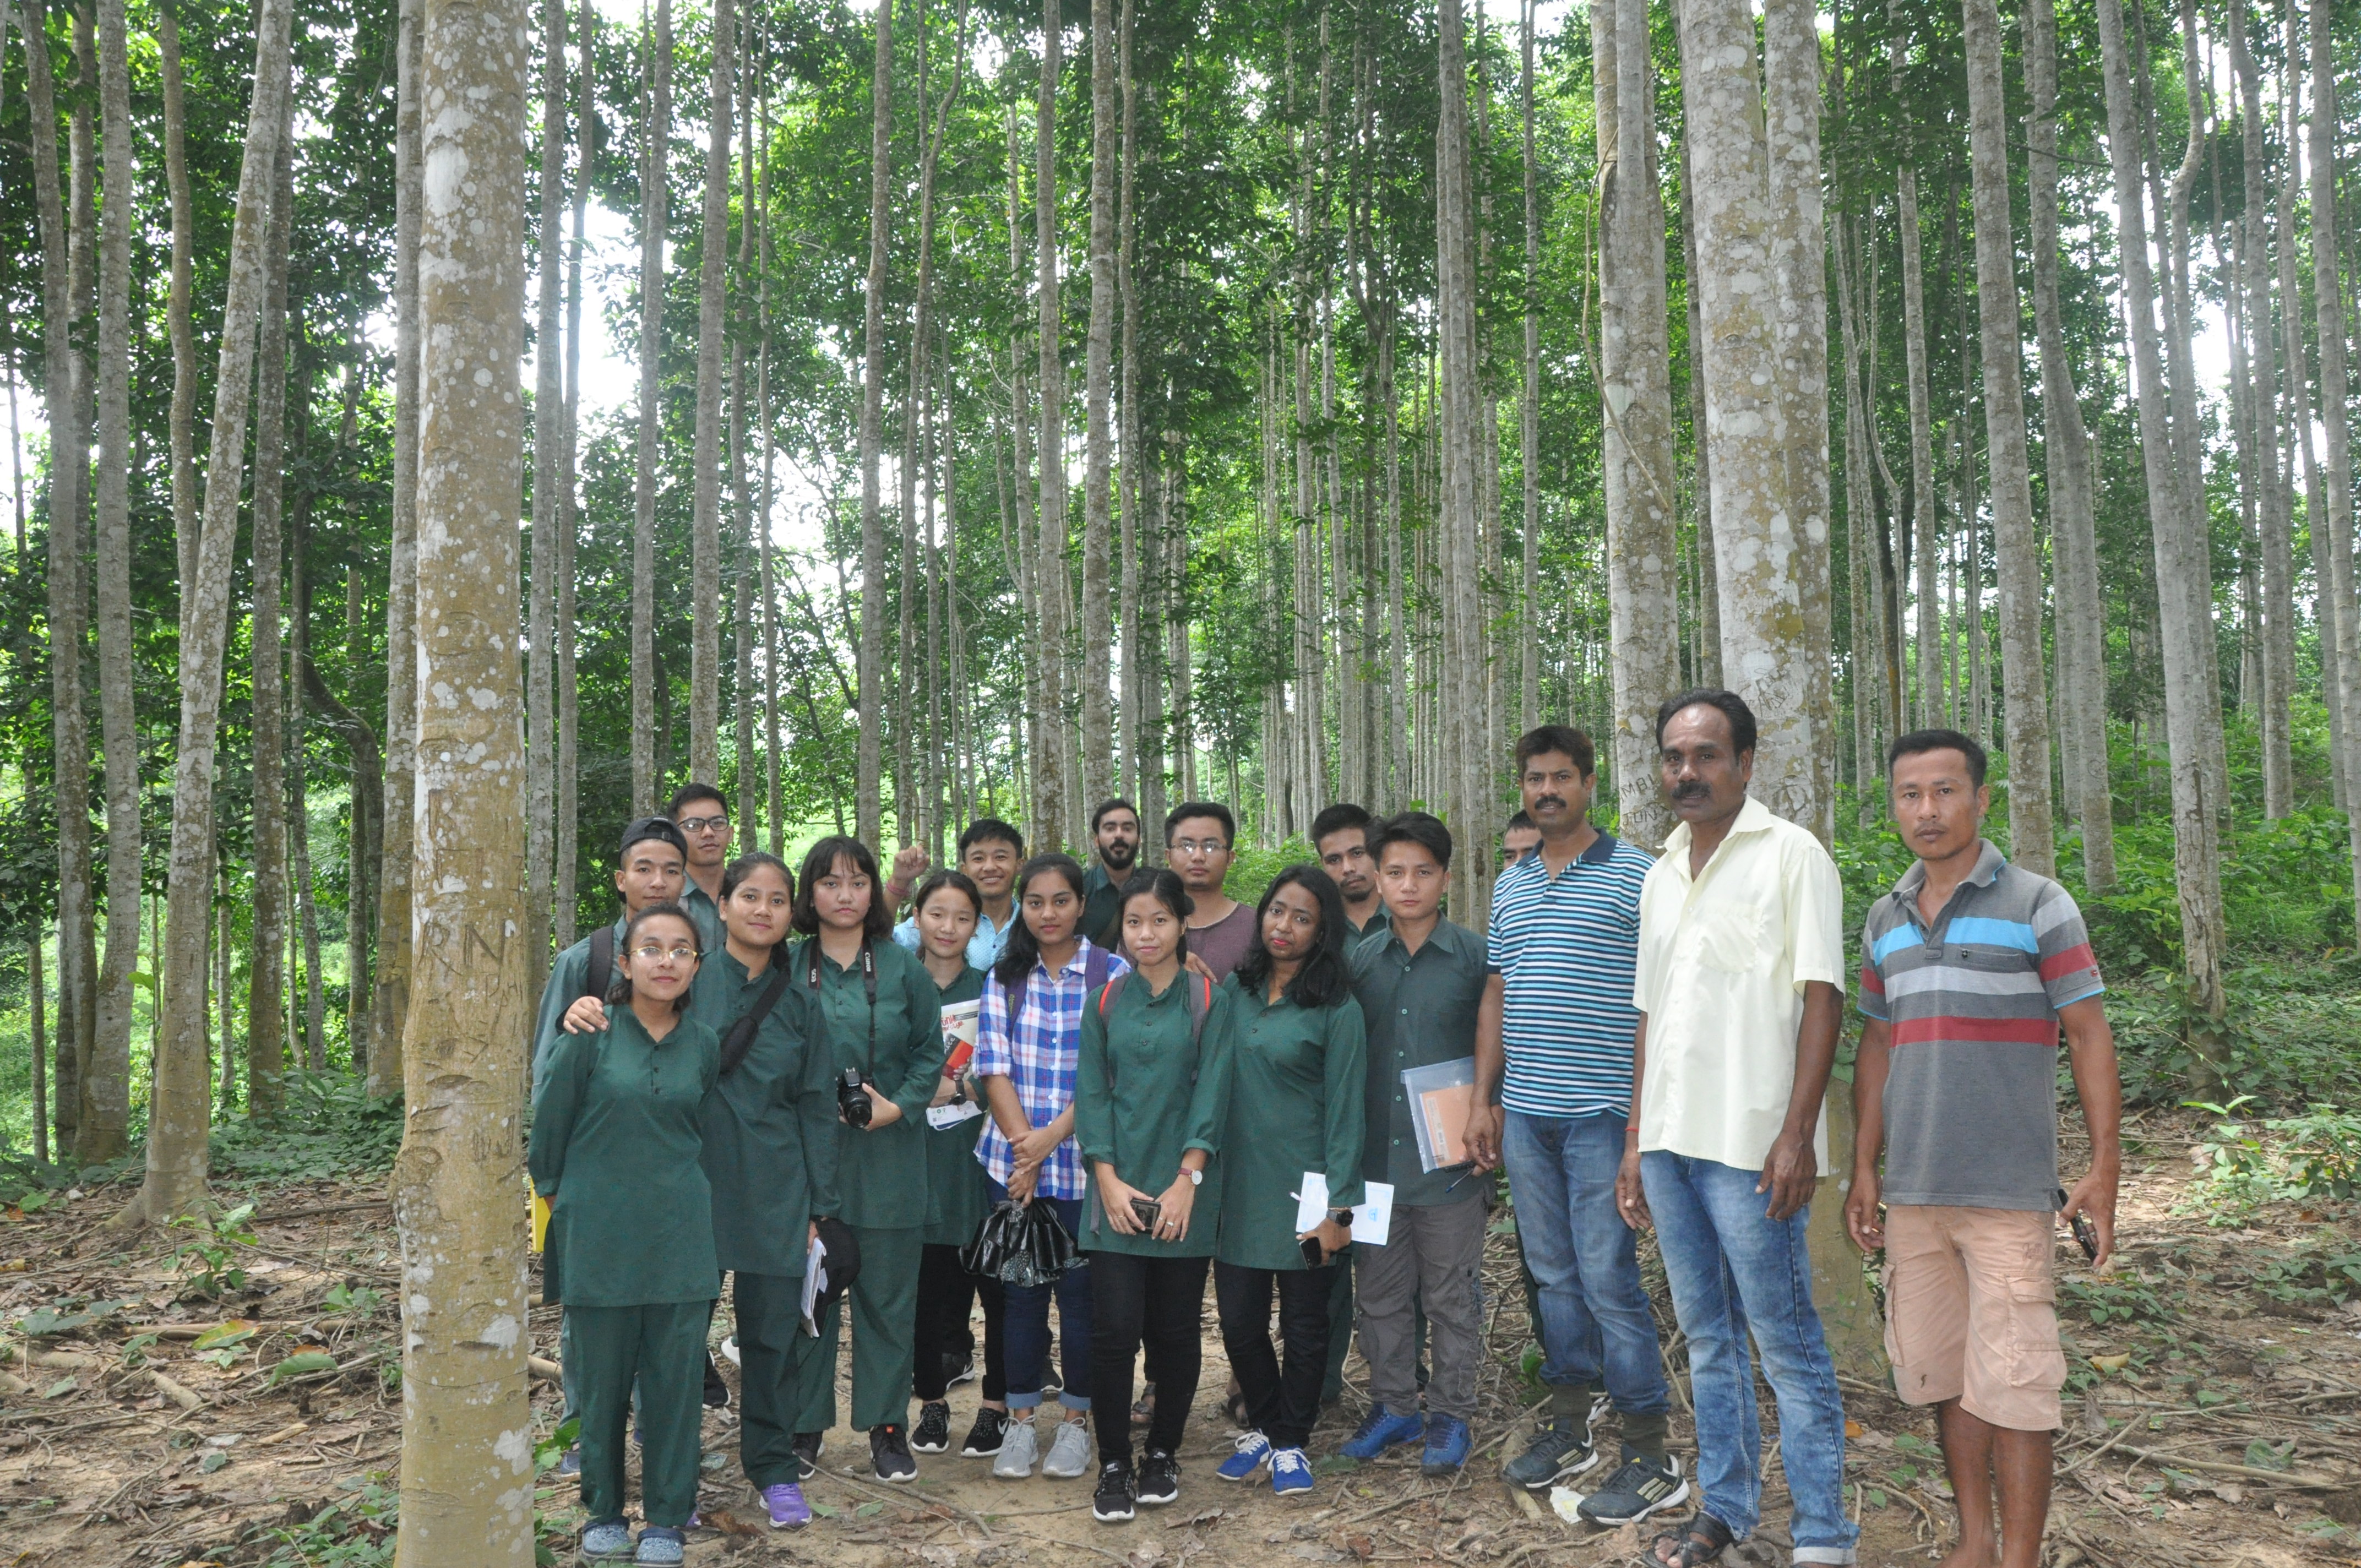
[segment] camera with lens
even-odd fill
[[[871,1122],[873,1105],[865,1086],[866,1079],[857,1069],[846,1069],[841,1072],[837,1089],[837,1098],[840,1117],[846,1124],[857,1128],[866,1128]]]

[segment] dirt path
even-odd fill
[[[388,1210],[370,1188],[315,1184],[258,1194],[257,1245],[229,1249],[249,1277],[220,1300],[185,1299],[194,1260],[153,1239],[122,1251],[100,1225],[122,1194],[92,1192],[0,1223],[0,1317],[9,1380],[0,1384],[0,1568],[383,1563],[399,1444],[391,1298],[398,1248]],[[2156,1568],[2361,1563],[2361,1310],[2333,1302],[2330,1269],[2361,1263],[2351,1206],[2315,1214],[2271,1210],[2253,1226],[2216,1229],[2184,1208],[2194,1123],[2156,1113],[2136,1127],[2124,1210],[2125,1261],[2107,1277],[2061,1269],[2072,1388],[2048,1562]],[[1356,1467],[1334,1453],[1364,1407],[1359,1361],[1311,1445],[1322,1475],[1312,1497],[1280,1503],[1261,1482],[1232,1487],[1212,1475],[1233,1434],[1218,1409],[1227,1366],[1207,1308],[1204,1378],[1184,1449],[1180,1501],[1117,1528],[1090,1519],[1088,1480],[995,1482],[985,1461],[923,1455],[916,1486],[886,1488],[869,1480],[862,1434],[832,1431],[810,1497],[829,1513],[798,1535],[774,1534],[737,1468],[734,1414],[708,1413],[708,1466],[691,1563],[819,1562],[890,1568],[1088,1563],[1257,1568],[1359,1561],[1526,1565],[1610,1563],[1633,1557],[1637,1535],[1567,1525],[1502,1486],[1498,1469],[1528,1431],[1517,1373],[1529,1329],[1505,1225],[1488,1253],[1488,1362],[1476,1458],[1455,1482],[1425,1480],[1411,1457]],[[1926,1563],[1953,1527],[1929,1420],[1866,1386],[1850,1387],[1849,1475],[1866,1563]],[[1752,1561],[1784,1563],[1785,1497],[1774,1459]],[[550,1543],[568,1561],[565,1532],[580,1520],[568,1486],[543,1491]],[[972,1416],[978,1390],[972,1383],[953,1391],[954,1437]],[[544,1430],[555,1420],[557,1390],[536,1379],[534,1401]],[[535,1344],[554,1355],[556,1313],[535,1311]],[[1675,1412],[1675,1449],[1689,1450],[1686,1415]]]

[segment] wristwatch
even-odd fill
[[[1203,1173],[1202,1169],[1191,1168],[1184,1168],[1192,1187],[1202,1186]]]
[[[1354,1221],[1354,1212],[1348,1208],[1331,1209],[1328,1217],[1330,1221],[1349,1230]]]

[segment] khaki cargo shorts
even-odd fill
[[[1885,1211],[1886,1347],[1901,1399],[1921,1407],[1957,1398],[1967,1412],[1993,1426],[2022,1431],[2052,1431],[2061,1423],[2059,1391],[2066,1374],[2055,1308],[2053,1216],[2046,1212],[1894,1204]]]

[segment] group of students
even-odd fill
[[[1166,867],[1141,866],[1139,814],[1120,799],[1094,810],[1089,868],[986,817],[961,834],[955,870],[906,849],[886,878],[861,841],[822,839],[795,875],[767,854],[729,861],[726,805],[703,785],[625,831],[615,878],[624,916],[559,958],[540,1013],[530,1167],[550,1210],[544,1297],[563,1305],[566,1401],[579,1420],[586,1560],[675,1563],[695,1517],[700,1403],[729,1397],[703,1346],[726,1275],[735,1307],[743,1467],[781,1530],[811,1519],[800,1489],[833,1426],[843,1301],[854,1316],[851,1409],[878,1480],[899,1483],[951,1443],[949,1387],[977,1373],[971,1310],[983,1303],[981,1407],[960,1451],[1016,1477],[1098,1475],[1093,1514],[1111,1523],[1176,1498],[1209,1272],[1233,1383],[1223,1408],[1242,1432],[1215,1474],[1302,1497],[1314,1486],[1306,1444],[1357,1325],[1371,1404],[1341,1453],[1364,1461],[1414,1443],[1426,1474],[1452,1475],[1470,1457],[1484,1316],[1479,1276],[1497,1168],[1506,1167],[1549,1403],[1505,1480],[1545,1491],[1598,1465],[1594,1429],[1615,1415],[1622,1461],[1573,1505],[1598,1524],[1637,1521],[1686,1499],[1691,1478],[1667,1447],[1670,1394],[1633,1238],[1653,1224],[1689,1357],[1701,1505],[1647,1548],[1664,1568],[1697,1568],[1759,1525],[1763,1449],[1749,1342],[1778,1400],[1795,1563],[1850,1563],[1859,1532],[1842,1507],[1844,1412],[1809,1290],[1805,1231],[1815,1179],[1830,1173],[1820,1112],[1841,1013],[1840,890],[1824,847],[1748,796],[1755,725],[1732,693],[1691,692],[1659,711],[1660,780],[1679,822],[1658,859],[1591,826],[1592,750],[1579,731],[1544,725],[1518,742],[1521,793],[1483,936],[1443,916],[1454,837],[1433,816],[1332,806],[1312,824],[1319,863],[1287,867],[1251,907],[1224,893],[1236,825],[1224,806],[1186,802],[1164,821]],[[2064,889],[2007,865],[1977,831],[1988,797],[1974,741],[1940,730],[1896,741],[1894,814],[1922,868],[1876,907],[1864,940],[1861,1130],[1847,1222],[1866,1248],[1906,1234],[1891,1286],[1927,1308],[1888,1333],[1904,1398],[1937,1406],[1967,1535],[2016,1563],[2040,1529],[2030,1477],[2057,1416],[2058,1355],[2043,1234],[2052,1210],[2092,1214],[2100,1257],[2113,1243],[2113,1059],[2086,936]],[[1033,1287],[969,1271],[965,1250],[999,1204],[1045,1208],[1079,1246],[1082,1265]],[[1462,1158],[1422,1157],[1406,1070],[1471,1062]],[[2063,1022],[2094,1138],[2094,1168],[2070,1197],[2058,1189],[2051,1062]],[[634,1546],[623,1519],[623,1441],[637,1409],[646,1528]],[[1354,1210],[1377,1181],[1393,1189],[1385,1236],[1353,1245]],[[945,1010],[973,1004],[974,1054],[946,1053]],[[1978,1348],[1996,1328],[2017,1348],[1997,1365]]]

